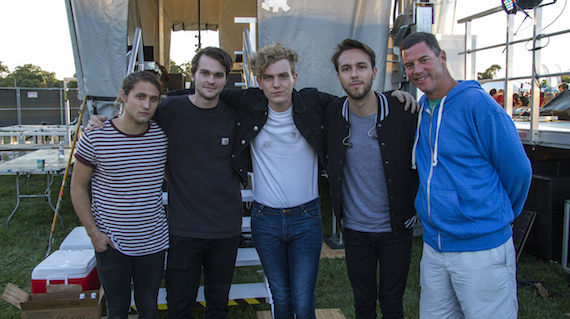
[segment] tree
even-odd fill
[[[485,72],[478,72],[478,80],[487,79],[494,79],[498,71],[502,69],[501,66],[497,65],[498,64],[493,64],[493,65],[488,68],[487,68]]]
[[[57,80],[55,77],[55,73],[42,70],[41,67],[30,64],[25,64],[25,65],[16,67],[13,72],[9,74],[9,77],[16,80],[17,86],[22,87],[61,87],[62,85],[61,81]]]
[[[9,73],[9,68],[5,65],[4,64],[1,60],[0,62],[0,77],[1,79],[4,75],[4,73]]]
[[[25,65],[16,67],[11,73],[7,66],[0,61],[0,87],[12,87],[16,86],[21,87],[38,87],[42,88],[49,87],[62,87],[63,82],[55,78],[55,73],[42,70],[41,67],[30,64],[25,64]],[[9,73],[4,77],[4,73]]]
[[[561,78],[562,82],[569,83],[570,83],[570,75],[565,75],[561,76]]]
[[[180,65],[178,65],[173,61],[171,59],[170,64],[169,72],[172,74],[182,74],[186,77],[186,81],[190,81],[191,67],[191,62],[185,62]]]

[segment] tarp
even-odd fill
[[[121,81],[125,74],[127,63],[125,56],[127,49],[126,37],[127,31],[127,1],[93,0],[66,0],[66,5],[76,69],[76,76],[78,84],[79,99],[82,100],[86,96],[101,98],[112,98],[118,95]],[[112,102],[97,101],[97,108],[104,114],[112,114],[113,106]],[[88,105],[91,114],[93,111],[93,100],[89,100]]]
[[[370,46],[376,53],[376,63],[379,75],[373,84],[374,90],[384,91],[385,72],[386,68],[391,1],[359,0],[354,1],[336,0],[317,1],[313,0],[258,0],[258,48],[272,43],[280,43],[285,46],[295,49],[300,54],[300,62],[297,68],[298,76],[297,88],[310,87],[316,87],[322,91],[338,95],[345,95],[339,83],[331,59],[337,44],[346,38],[352,38],[363,42]]]
[[[554,99],[552,99],[546,106],[545,105],[541,111],[565,111],[569,109],[570,109],[570,91],[566,90],[556,95]]]

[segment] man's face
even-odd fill
[[[194,84],[196,94],[201,98],[208,100],[217,99],[223,89],[226,82],[226,68],[217,60],[205,55],[202,55],[199,60],[195,74],[191,74],[191,79]]]
[[[271,108],[276,111],[284,111],[292,106],[292,94],[294,86],[297,84],[297,74],[292,74],[290,62],[285,58],[277,61],[267,66],[263,73],[257,80],[259,87],[264,93],[267,98]]]
[[[160,92],[154,85],[149,82],[143,81],[138,81],[133,87],[127,96],[122,89],[120,95],[123,102],[123,112],[121,116],[131,123],[142,124],[146,124],[153,116],[157,108],[160,98]]]
[[[445,51],[441,51],[438,57],[424,42],[420,42],[403,51],[404,67],[407,75],[411,82],[419,89],[425,93],[428,98],[433,100],[441,98],[447,94],[446,89],[443,85],[445,79],[446,61]]]
[[[353,49],[342,52],[338,58],[338,63],[339,67],[337,77],[344,90],[348,96],[356,100],[361,99],[367,95],[371,90],[373,81],[376,77],[377,73],[377,68],[371,65],[370,57],[362,49]]]

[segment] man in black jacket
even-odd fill
[[[376,298],[380,302],[383,318],[403,318],[402,298],[405,288],[412,248],[412,230],[415,220],[414,199],[417,189],[417,174],[411,167],[411,152],[416,124],[416,115],[406,111],[396,98],[375,92],[371,88],[377,73],[375,65],[375,53],[366,45],[355,40],[347,39],[340,43],[332,58],[339,81],[348,96],[334,108],[328,108],[325,113],[325,132],[327,161],[332,204],[337,219],[341,221],[344,231],[347,268],[354,294],[356,318],[376,318]],[[380,279],[376,279],[379,266]]]

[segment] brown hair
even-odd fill
[[[224,50],[219,48],[213,47],[206,47],[197,52],[194,56],[191,62],[191,74],[195,75],[198,67],[199,61],[202,55],[205,55],[218,61],[225,67],[226,71],[226,78],[231,71],[233,63],[230,55]]]
[[[137,71],[127,75],[122,81],[122,85],[121,89],[123,90],[125,95],[128,96],[130,92],[138,82],[147,82],[151,84],[156,87],[159,92],[159,96],[163,93],[162,86],[156,74],[152,72],[148,71]],[[120,94],[114,102],[116,111],[121,113],[121,109],[122,102]]]
[[[369,57],[371,62],[371,67],[375,67],[376,60],[376,56],[374,51],[370,47],[363,43],[359,41],[352,39],[344,39],[341,43],[337,45],[337,50],[332,56],[331,60],[334,65],[338,74],[339,69],[338,60],[339,56],[345,51],[353,49],[360,49],[364,51]]]

